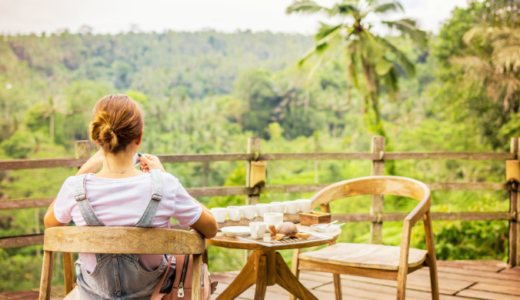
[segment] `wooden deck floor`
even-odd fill
[[[438,264],[441,299],[448,300],[479,299],[520,300],[520,267],[507,269],[503,262],[495,261],[439,261]],[[351,276],[342,276],[343,299],[395,299],[396,291],[396,282],[392,281]],[[308,288],[320,299],[334,299],[332,275],[324,273],[312,272],[303,272],[300,277],[302,283]],[[409,275],[408,282],[407,299],[431,299],[428,268],[424,268]],[[230,284],[239,272],[213,273],[211,278],[219,282],[217,293],[213,299]],[[0,293],[0,300],[7,300],[22,299],[27,300],[38,299],[38,293],[33,291],[17,292]],[[272,286],[267,288],[266,300],[288,299],[288,293],[279,286]],[[243,293],[238,299],[254,299],[254,286]],[[64,298],[56,295],[51,299],[58,300]]]

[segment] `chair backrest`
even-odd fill
[[[203,254],[206,248],[206,243],[204,238],[198,233],[189,231],[159,228],[115,227],[98,227],[82,226],[76,227],[68,226],[66,227],[55,227],[46,229],[44,239],[44,250],[56,252],[128,254],[175,254],[179,255],[194,254]]]
[[[311,198],[312,202],[311,207],[313,209],[320,205],[327,205],[331,202],[336,200],[354,196],[383,194],[409,197],[420,201],[416,208],[412,211],[414,219],[429,209],[431,205],[430,190],[425,184],[416,180],[410,178],[393,176],[371,176],[338,182],[327,187],[320,191]]]

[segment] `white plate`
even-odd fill
[[[231,226],[227,227],[221,228],[221,230],[224,234],[225,235],[232,237],[239,236],[246,236],[250,235],[250,228],[245,226]]]

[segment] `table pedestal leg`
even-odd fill
[[[255,270],[255,266],[257,257],[255,255],[251,255],[246,264],[242,270],[235,279],[216,299],[219,300],[227,300],[234,299],[254,284],[257,276],[256,275],[257,271]]]
[[[267,251],[255,251],[250,257],[243,269],[231,284],[226,288],[224,292],[217,297],[217,300],[227,300],[234,299],[251,286],[256,283],[255,296],[255,300],[264,300],[267,286],[278,284],[298,299],[311,300],[318,300],[310,291],[301,284],[291,271],[279,253],[273,250]]]
[[[304,287],[294,275],[289,268],[279,253],[277,251],[276,256],[276,268],[277,274],[276,283],[293,295],[298,299],[309,300],[318,300],[308,289]]]

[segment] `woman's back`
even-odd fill
[[[86,196],[96,216],[106,226],[132,226],[139,221],[150,201],[152,194],[152,180],[149,172],[135,177],[113,179],[97,177],[92,174],[86,174],[85,186]],[[190,226],[198,220],[202,211],[201,207],[195,203],[175,177],[168,173],[162,173],[162,198],[157,207],[151,227],[164,228],[170,228],[172,217],[176,219],[181,226]],[[64,224],[72,221],[78,226],[87,226],[74,195],[77,176],[72,176],[67,179],[59,192],[54,210],[57,220]],[[155,270],[159,265],[162,259],[162,255],[140,255],[139,264],[147,271]],[[80,257],[86,266],[87,271],[92,272],[96,264],[95,254],[80,253]]]

